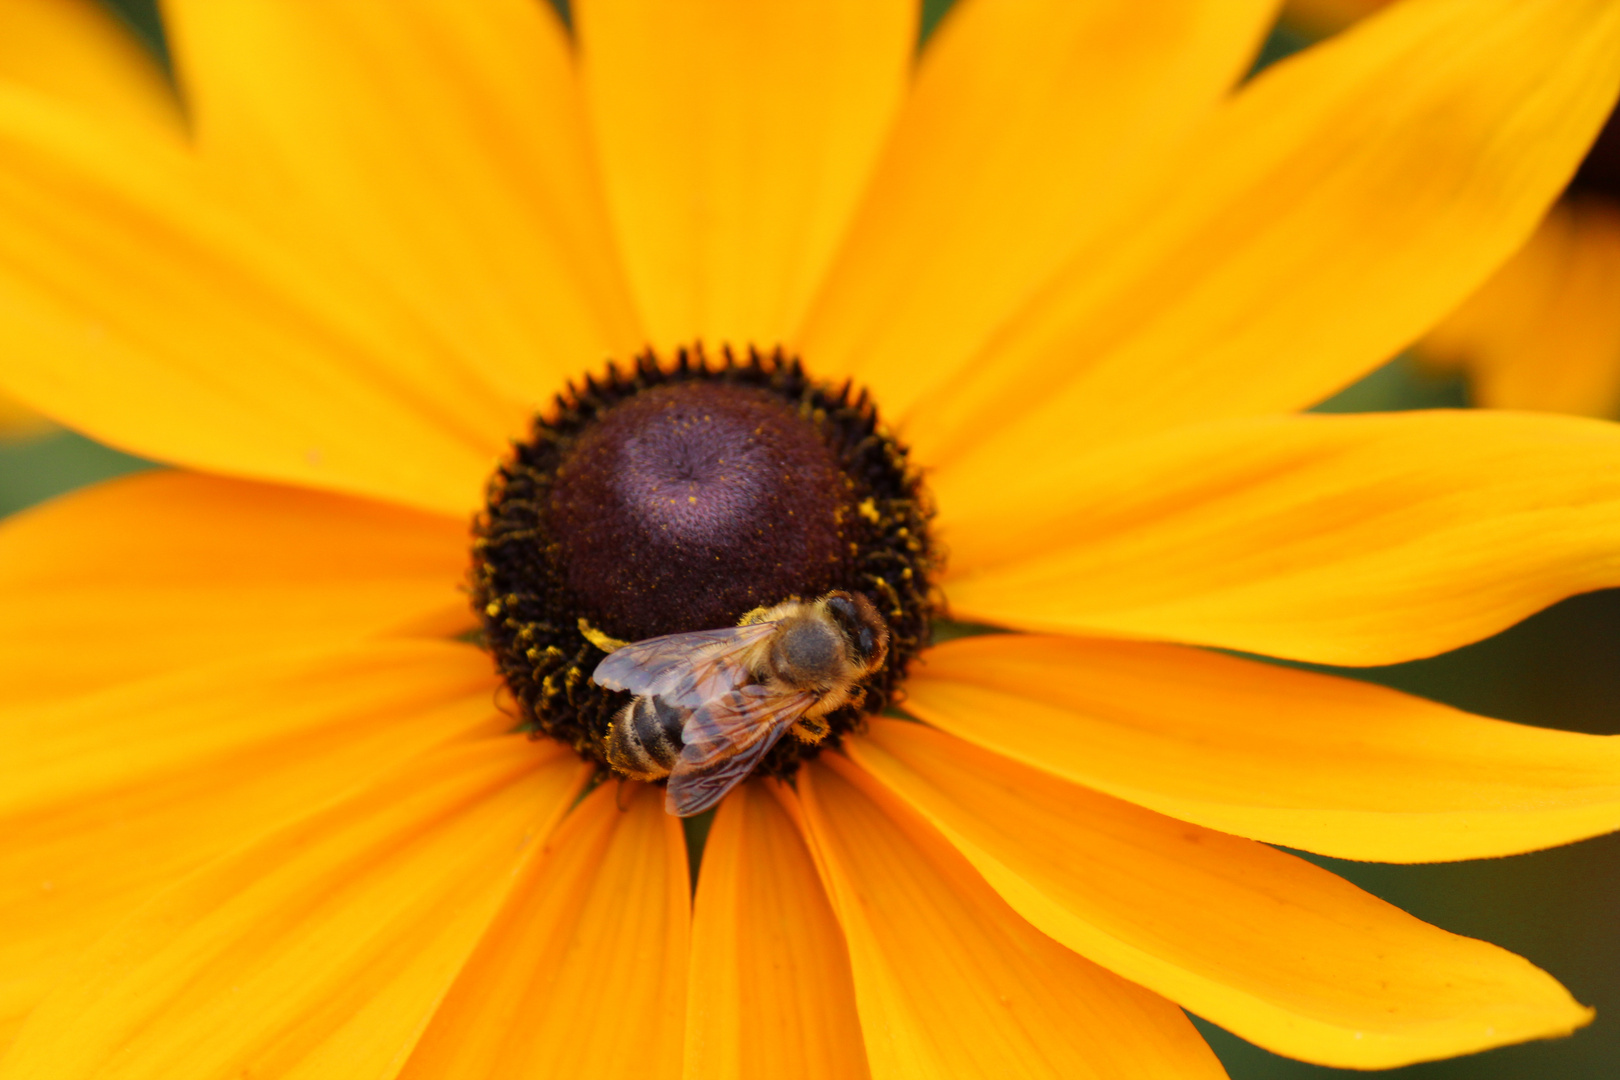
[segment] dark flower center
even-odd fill
[[[734,626],[746,613],[794,598],[809,601],[837,590],[865,595],[886,623],[891,639],[887,663],[864,679],[864,702],[824,716],[831,737],[816,745],[783,738],[759,768],[781,777],[893,699],[909,660],[927,639],[933,604],[927,505],[904,449],[882,427],[866,395],[817,383],[781,352],[708,364],[699,352],[682,352],[669,364],[645,354],[629,372],[615,368],[564,393],[490,480],[488,505],[475,530],[472,590],[496,662],[530,730],[571,743],[581,755],[604,766],[607,725],[629,698],[589,681],[596,666],[618,642]]]
[[[793,595],[818,596],[848,577],[851,551],[840,526],[856,513],[852,490],[822,433],[771,390],[734,383],[692,381],[650,387],[605,412],[561,461],[550,495],[550,517],[562,571],[586,618],[625,641],[734,624],[742,613]]]

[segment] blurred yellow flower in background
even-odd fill
[[[1301,415],[1424,333],[1524,243],[1590,144],[1620,87],[1620,4],[1606,0],[1411,0],[1238,86],[1276,11],[1268,1],[963,0],[917,58],[917,9],[901,0],[579,0],[572,33],[530,1],[173,0],[165,5],[185,120],[161,77],[85,4],[0,0],[17,17],[0,76],[0,387],[64,425],[177,468],[85,490],[0,524],[0,1075],[0,1080],[259,1077],[1219,1077],[1222,1069],[1178,1005],[1278,1052],[1325,1064],[1379,1068],[1569,1032],[1590,1016],[1552,977],[1507,951],[1427,925],[1276,845],[1355,859],[1420,862],[1527,852],[1620,828],[1620,746],[1610,739],[1501,723],[1373,686],[1214,652],[1361,665],[1427,656],[1487,636],[1569,594],[1620,583],[1620,429],[1595,420],[1498,414]],[[950,563],[937,582],[955,617],[1008,629],[929,648],[905,684],[907,719],[879,717],[785,781],[753,779],[720,804],[693,895],[682,829],[645,784],[589,784],[598,759],[514,731],[460,587],[487,478],[566,384],[640,352],[696,342],[787,348],[819,379],[862,385],[923,468]]]
[[[1620,113],[1613,113],[1570,187],[1526,245],[1480,289],[1417,344],[1417,357],[1437,369],[1462,371],[1468,374],[1471,400],[1482,407],[1543,410],[1612,418],[1620,415]],[[1290,0],[1286,13],[1294,23],[1310,34],[1330,34],[1388,5],[1391,0]]]
[[[1546,410],[1610,418],[1620,415],[1620,157],[1612,162],[1593,153],[1577,182],[1554,207],[1527,245],[1462,306],[1439,325],[1421,342],[1420,355],[1434,365],[1464,370],[1469,375],[1472,401],[1484,407]],[[1600,146],[1611,157],[1620,154],[1620,120],[1612,115]]]

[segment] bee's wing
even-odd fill
[[[605,688],[662,698],[671,705],[695,707],[749,681],[751,675],[736,659],[740,653],[771,634],[777,623],[769,622],[720,629],[670,635],[643,640],[617,649],[599,663],[591,678]]]
[[[685,747],[670,774],[666,794],[666,811],[681,818],[698,814],[717,803],[730,789],[745,778],[795,721],[815,703],[817,696],[809,692],[781,693],[761,684],[752,684],[730,691],[696,709],[683,726],[682,737]]]

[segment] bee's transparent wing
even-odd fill
[[[666,812],[685,818],[703,812],[720,800],[733,787],[747,777],[780,738],[818,699],[813,693],[799,692],[784,694],[759,683],[736,688],[696,709],[683,725],[682,740],[686,744],[669,777],[666,795]]]
[[[633,643],[617,649],[599,663],[591,678],[605,688],[661,698],[672,706],[696,707],[750,681],[751,673],[736,659],[747,649],[770,635],[778,624],[773,622],[662,636]]]

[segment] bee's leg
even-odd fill
[[[804,743],[814,745],[825,739],[830,730],[826,722],[818,718],[801,718],[790,729],[794,736]]]

